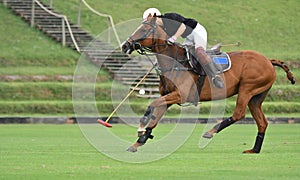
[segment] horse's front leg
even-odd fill
[[[138,129],[138,139],[134,144],[130,146],[127,150],[131,152],[136,152],[139,146],[140,146],[144,145],[149,138],[152,139],[153,137],[152,133],[152,129],[155,128],[159,121],[162,117],[166,111],[168,107],[169,107],[173,104],[181,102],[180,101],[180,97],[177,92],[173,92],[169,94],[161,97],[153,101],[148,107],[144,115],[140,120],[140,125]]]
[[[156,126],[158,122],[167,110],[167,105],[162,105],[158,107],[154,107],[150,105],[147,109],[145,114],[144,115],[140,120],[140,125],[138,129],[138,139],[134,144],[130,146],[127,150],[131,152],[136,152],[138,147],[144,145],[150,137],[150,139],[153,139],[152,130]]]

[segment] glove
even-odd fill
[[[174,44],[177,38],[175,36],[171,36],[173,37],[171,37],[166,41],[170,44]]]

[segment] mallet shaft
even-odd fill
[[[233,46],[240,46],[242,44],[240,42],[236,42],[238,43],[230,44],[221,45],[222,47]]]
[[[117,110],[125,101],[135,90],[142,82],[148,75],[152,70],[153,70],[154,66],[152,66],[143,77],[132,89],[127,95],[119,104],[112,112],[108,117],[105,122],[107,123],[110,119],[112,116]]]

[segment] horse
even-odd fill
[[[286,73],[288,79],[294,85],[295,79],[288,66],[282,60],[271,60],[260,53],[252,50],[246,50],[227,52],[231,60],[231,68],[220,75],[224,82],[225,88],[221,89],[211,86],[211,78],[205,78],[200,92],[197,86],[199,79],[204,77],[191,70],[191,66],[187,59],[186,48],[176,43],[171,44],[167,42],[168,36],[164,30],[164,28],[156,23],[156,15],[145,20],[122,45],[122,51],[130,55],[134,50],[142,54],[147,50],[157,55],[157,63],[160,70],[159,78],[160,76],[159,91],[161,96],[150,103],[144,115],[140,120],[140,124],[138,130],[138,140],[129,147],[126,151],[136,152],[139,147],[145,144],[147,140],[153,138],[152,129],[156,127],[159,121],[170,106],[174,104],[181,104],[189,102],[193,103],[197,102],[224,99],[232,96],[237,95],[235,109],[231,117],[225,119],[203,134],[203,138],[211,138],[225,128],[244,118],[246,113],[247,105],[256,123],[258,130],[254,146],[250,149],[243,151],[243,153],[260,153],[268,123],[262,109],[262,104],[266,97],[276,78],[275,66],[281,67]],[[181,64],[181,67],[172,63],[170,59],[174,60],[177,64]]]

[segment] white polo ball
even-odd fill
[[[144,95],[145,94],[145,90],[144,89],[140,89],[139,92],[140,95]]]

